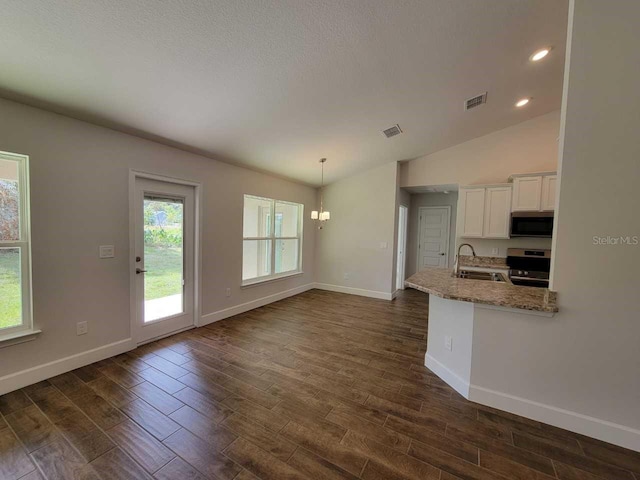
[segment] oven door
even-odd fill
[[[511,237],[528,237],[551,238],[553,231],[553,212],[518,212],[512,214],[511,225]]]

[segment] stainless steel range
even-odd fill
[[[531,249],[509,248],[507,251],[507,263],[510,268],[509,273],[511,281],[514,285],[529,286],[548,288],[549,284],[551,254],[551,250],[545,249]]]

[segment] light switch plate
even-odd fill
[[[99,258],[103,259],[110,258],[114,258],[115,256],[115,247],[112,245],[101,245],[99,248]]]

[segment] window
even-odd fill
[[[244,195],[243,233],[243,271],[242,280],[245,285],[293,274],[301,271],[302,223],[304,205],[248,195]]]
[[[23,330],[30,330],[32,326],[31,315],[30,247],[28,191],[28,157],[0,152],[0,317],[0,337],[11,336]]]

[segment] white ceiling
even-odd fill
[[[567,16],[567,0],[225,0],[133,0],[18,0],[0,0],[0,95],[223,159],[312,184],[319,184],[319,157],[328,157],[324,175],[328,181],[390,161],[414,158],[560,108]],[[488,104],[464,113],[463,100],[488,90]],[[535,65],[527,58],[538,46],[554,45],[552,55]],[[380,131],[398,122],[405,133],[387,140]],[[534,99],[527,108],[515,110],[513,101],[526,95]]]

